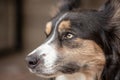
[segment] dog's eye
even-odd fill
[[[71,33],[67,33],[63,35],[62,39],[71,39],[75,36]]]

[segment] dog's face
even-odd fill
[[[56,77],[57,80],[64,80],[58,75],[65,75],[65,79],[69,77],[67,80],[74,80],[77,76],[76,80],[80,79],[81,80],[120,80],[120,28],[120,0],[108,0],[104,6],[99,10],[98,11],[92,10],[80,10],[80,6],[79,2],[82,0],[59,0],[62,1],[62,5],[60,6],[59,11],[56,16],[49,21],[46,25],[45,32],[47,36],[47,38],[45,42],[40,46],[28,55],[26,59],[28,64],[29,70],[33,73],[37,74],[37,75],[45,77],[45,78]],[[73,79],[71,79],[72,76]]]
[[[89,71],[95,71],[97,72],[102,71],[103,68],[105,63],[105,59],[104,54],[101,48],[94,40],[95,36],[97,35],[97,31],[99,31],[99,22],[96,15],[97,15],[96,11],[86,12],[83,11],[79,12],[71,12],[63,13],[58,15],[46,24],[45,32],[47,36],[47,38],[45,42],[31,53],[29,54],[27,58],[28,64],[30,71],[38,75],[46,77],[56,77],[57,75],[64,74],[70,74],[80,72],[84,74],[89,74]]]

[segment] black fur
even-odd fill
[[[65,3],[60,7],[60,11],[61,13],[70,12],[68,13],[69,15],[64,19],[69,19],[71,21],[71,25],[73,30],[76,31],[77,37],[88,39],[95,41],[103,50],[105,54],[104,54],[106,59],[106,63],[104,67],[104,69],[101,76],[101,80],[120,80],[120,0],[108,0],[104,6],[100,11],[90,10],[85,11],[83,10],[79,10],[80,4],[79,5],[80,0],[64,0]],[[78,10],[73,10],[76,9]]]
[[[69,11],[80,7],[80,1],[82,0],[62,0],[63,3],[62,3],[60,7],[60,11],[66,11],[64,12]]]
[[[79,71],[80,69],[79,65],[78,65],[74,63],[69,63],[63,66],[62,67],[60,70],[61,72],[67,74],[67,73],[71,74]]]
[[[120,80],[120,10],[119,12],[120,8],[120,0],[107,0],[109,1],[105,4],[105,8],[100,12],[104,14],[100,14],[103,15],[106,19],[107,17],[107,24],[104,29],[104,33],[105,34],[101,35],[102,41],[101,40],[102,44],[103,45],[101,45],[105,53],[106,61],[106,65],[105,65],[101,78],[102,76],[102,80]],[[118,11],[118,15],[117,13]]]

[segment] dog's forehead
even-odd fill
[[[67,25],[67,28],[70,22],[71,21],[67,19],[68,13],[64,13],[66,14],[59,15],[51,20],[52,21],[47,22],[45,30],[46,34],[49,35],[52,31],[56,31],[54,30],[58,31],[59,27],[60,29],[64,26],[65,28]],[[56,30],[56,29],[57,29],[58,30]]]
[[[49,35],[54,28],[57,28],[58,30],[59,31],[64,28],[70,28],[71,20],[74,19],[78,18],[77,14],[78,15],[79,14],[69,13],[63,13],[65,14],[61,14],[55,17],[50,21],[46,23],[46,25],[45,32]]]
[[[70,13],[62,14],[61,14],[57,16],[47,23],[46,26],[45,32],[49,35],[53,30],[54,32],[55,27],[56,28],[58,29],[55,31],[60,31],[64,29],[73,28],[79,27],[83,29],[89,29],[85,27],[89,26],[89,24],[93,24],[93,22],[95,27],[95,24],[97,21],[96,15],[92,14],[95,12],[68,12]],[[81,26],[81,24],[84,24],[84,26]]]

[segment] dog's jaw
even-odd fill
[[[55,80],[101,80],[100,76],[101,77],[102,70],[98,72],[97,71],[96,73],[94,69],[90,71],[85,73],[78,72],[78,73],[71,74],[67,75],[69,74],[64,74],[56,77]]]

